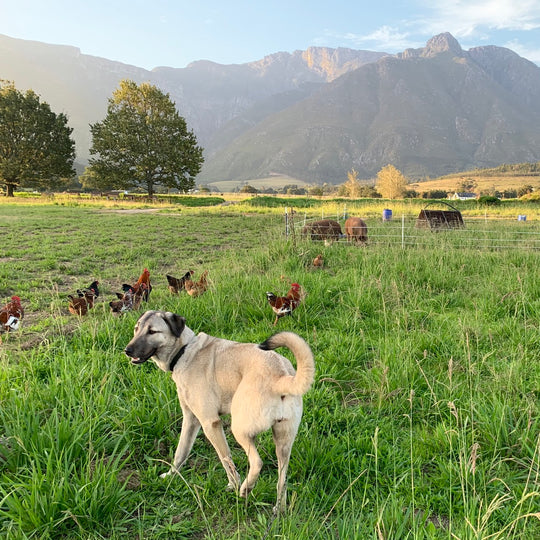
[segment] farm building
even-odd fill
[[[477,198],[477,194],[470,192],[456,192],[448,198],[455,200],[470,200],[475,199]]]
[[[420,212],[416,222],[416,228],[428,228],[434,230],[464,228],[464,222],[460,211],[445,202],[449,209],[439,210],[441,209],[428,209],[429,204],[423,209]]]

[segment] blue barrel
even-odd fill
[[[392,216],[392,210],[390,209],[383,209],[382,215],[382,219],[383,221],[387,221],[391,220]]]
[[[526,221],[526,215],[518,215],[518,221]]]

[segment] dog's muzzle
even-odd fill
[[[150,354],[143,356],[136,356],[135,352],[133,351],[131,347],[129,347],[129,346],[125,348],[124,352],[130,359],[132,364],[133,364],[137,365],[142,364],[149,360],[154,354],[157,351],[153,350]]]

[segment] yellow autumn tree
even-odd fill
[[[339,192],[344,196],[352,198],[361,198],[361,190],[362,186],[358,177],[358,172],[353,168],[347,174],[347,181],[340,186]]]
[[[396,168],[392,165],[388,165],[384,167],[377,173],[376,188],[383,198],[391,199],[404,198],[407,188],[407,181],[404,175]]]

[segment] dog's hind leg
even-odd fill
[[[278,470],[277,493],[276,504],[273,509],[275,515],[286,510],[286,496],[287,488],[286,484],[287,474],[294,438],[289,436],[288,429],[284,432],[280,430],[281,426],[277,423],[273,428],[273,436],[276,448],[276,454],[278,462]]]
[[[162,474],[161,477],[164,478],[172,474],[177,473],[187,458],[191,450],[200,427],[200,423],[194,414],[188,408],[183,408],[183,415],[181,433],[175,454],[173,463],[170,470],[166,473]]]
[[[240,478],[232,459],[231,454],[223,429],[221,419],[220,421],[219,417],[212,421],[205,422],[202,426],[204,433],[215,449],[228,477],[228,489],[237,491],[240,483]]]
[[[249,464],[249,468],[247,476],[241,486],[240,491],[240,497],[246,497],[253,488],[259,476],[263,463],[255,445],[255,438],[253,436],[234,428],[234,420],[231,428],[234,435],[239,444],[242,446],[248,458]]]
[[[277,494],[276,504],[273,510],[275,515],[286,510],[287,487],[286,482],[289,463],[293,444],[296,437],[300,421],[301,413],[301,406],[295,415],[294,413],[291,418],[277,422],[272,427],[273,439],[275,444],[277,460],[278,460],[278,471]]]

